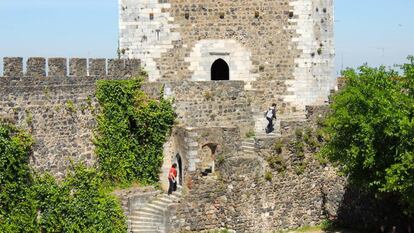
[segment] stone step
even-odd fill
[[[155,229],[153,230],[165,228],[164,223],[165,222],[152,222],[138,221],[134,221],[130,224],[132,225],[134,229],[139,229],[146,228]]]
[[[135,212],[130,215],[129,214],[130,218],[137,218],[141,217],[152,218],[160,218],[164,217],[164,214],[156,213],[158,214],[154,213],[151,213],[139,211],[137,211]]]
[[[167,197],[163,196],[161,196],[156,199],[157,201],[164,202],[169,204],[175,201],[173,199],[168,197],[168,194]]]
[[[132,233],[162,233],[165,231],[153,230],[132,230]]]
[[[165,226],[159,226],[143,225],[138,225],[133,223],[132,225],[131,225],[134,232],[136,232],[140,230],[143,232],[148,232],[153,231],[158,232],[165,232]]]
[[[149,207],[145,206],[141,208],[135,212],[133,213],[137,213],[138,216],[138,213],[145,213],[149,214],[162,215],[164,214],[164,211],[162,210],[155,209],[151,207]]]
[[[130,219],[133,222],[155,222],[162,223],[164,220],[164,216],[155,216],[151,217],[143,216],[131,216]]]
[[[165,213],[171,205],[181,199],[182,191],[182,187],[178,185],[177,191],[170,195],[163,193],[159,194],[143,207],[134,211],[129,218],[131,222],[131,229],[133,233],[151,233],[155,232],[162,233],[166,232],[165,226],[165,222],[167,221]]]
[[[144,208],[150,208],[156,210],[160,211],[158,212],[163,212],[167,209],[166,206],[161,205],[161,206],[156,204],[151,203],[147,204]]]
[[[248,146],[242,145],[241,149],[242,148],[244,150],[255,150],[255,147],[253,146]]]
[[[242,143],[242,147],[254,147],[255,145],[255,141],[249,142],[247,142],[243,141]]]
[[[256,138],[259,139],[265,139],[274,138],[274,139],[282,137],[281,136],[281,134],[279,133],[275,134],[269,134],[257,135]]]
[[[147,204],[146,206],[151,207],[149,208],[154,208],[164,211],[168,209],[169,205],[171,205],[171,203],[166,203],[154,201],[151,201],[153,202]]]
[[[170,199],[171,201],[171,203],[173,203],[177,201],[177,200],[181,198],[181,196],[178,196],[174,194],[177,192],[172,192],[174,193],[170,195],[166,194],[164,194],[160,197],[167,199]]]

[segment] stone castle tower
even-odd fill
[[[286,115],[301,115],[306,105],[322,104],[327,100],[330,90],[334,88],[335,83],[333,75],[334,66],[333,17],[333,0],[238,0],[234,1],[226,0],[215,1],[209,0],[119,0],[120,8],[120,25],[119,50],[121,57],[141,59],[151,81],[168,81],[189,80],[193,81],[232,80],[244,81],[246,90],[255,91],[256,100],[253,105],[257,107],[257,112],[262,112],[273,102],[277,102],[279,110]]]

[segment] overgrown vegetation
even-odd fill
[[[409,57],[409,63],[402,66],[403,75],[399,75],[395,70],[389,70],[384,67],[372,68],[365,66],[360,67],[358,71],[352,70],[346,70],[343,74],[347,80],[347,84],[344,89],[334,96],[334,102],[331,107],[332,111],[326,122],[326,130],[328,137],[327,143],[322,151],[324,156],[341,167],[342,171],[349,176],[349,180],[359,187],[367,187],[370,191],[374,191],[378,197],[387,194],[395,194],[406,208],[408,214],[414,214],[414,57]]]
[[[29,134],[9,124],[0,122],[0,232],[98,232],[126,232],[127,228],[124,216],[118,201],[110,195],[107,184],[120,185],[136,181],[143,183],[155,183],[158,179],[158,173],[161,165],[163,145],[174,121],[174,115],[171,103],[163,99],[157,100],[152,100],[146,97],[140,89],[140,80],[116,81],[109,81],[105,80],[98,83],[97,97],[101,105],[101,113],[98,117],[98,127],[95,140],[100,165],[96,168],[87,168],[81,165],[73,165],[72,173],[68,174],[65,180],[58,182],[51,176],[47,174],[41,176],[33,173],[29,168],[28,161],[33,141]],[[66,102],[66,108],[70,111],[76,111],[72,102]]]
[[[141,80],[104,80],[98,81],[97,88],[97,98],[101,106],[96,135],[96,153],[98,157],[100,168],[105,179],[111,183],[118,184],[128,184],[134,181],[146,184],[153,184],[157,182],[159,172],[163,159],[163,145],[174,122],[175,116],[173,110],[171,101],[165,100],[162,97],[158,100],[149,99],[140,89]]]
[[[124,216],[118,202],[100,188],[101,179],[94,169],[87,169],[83,167],[76,167],[66,180],[59,184],[49,175],[39,176],[33,175],[29,168],[28,159],[33,141],[28,134],[8,124],[0,123],[0,232],[10,233],[17,232],[126,232],[126,226]]]
[[[286,171],[287,167],[286,162],[282,155],[273,155],[266,158],[266,162],[268,163],[270,168],[274,169],[279,172],[283,172]]]
[[[271,172],[272,171],[266,171],[264,175],[265,180],[267,181],[271,181],[273,177],[273,176]]]

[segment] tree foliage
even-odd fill
[[[98,82],[97,97],[101,107],[101,113],[98,117],[98,125],[95,142],[96,146],[96,153],[98,157],[100,167],[106,179],[114,183],[127,184],[133,181],[150,184],[157,182],[159,172],[163,159],[163,146],[172,127],[175,117],[171,102],[162,98],[159,100],[149,99],[144,92],[140,90],[141,80],[102,80]]]
[[[347,83],[343,90],[334,95],[331,107],[331,112],[326,121],[326,129],[328,141],[322,151],[323,155],[339,165],[343,172],[349,176],[350,182],[359,186],[367,188],[379,194],[394,193],[400,197],[408,212],[414,212],[414,58],[409,56],[409,63],[401,66],[404,75],[399,75],[397,71],[386,69],[385,67],[375,68],[363,66],[357,71],[350,69],[343,73]]]

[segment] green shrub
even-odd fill
[[[126,225],[125,218],[118,202],[102,189],[102,180],[96,169],[87,169],[82,166],[77,166],[72,173],[59,185],[51,175],[33,176],[28,165],[28,159],[33,141],[28,134],[12,126],[0,123],[0,228],[0,232],[8,233],[23,232],[126,232]]]
[[[305,145],[301,139],[296,138],[295,141],[291,142],[290,145],[290,149],[293,154],[297,156],[295,157],[301,158],[305,157],[305,148],[304,150]]]
[[[311,139],[312,141],[313,136],[313,132],[312,128],[307,127],[304,132],[303,134],[303,138],[304,142],[308,144]]]
[[[15,212],[19,215],[24,215],[26,211],[23,212],[24,206],[20,206],[24,200],[24,198],[28,192],[27,187],[31,182],[32,178],[30,172],[29,166],[27,161],[30,154],[30,149],[33,142],[31,136],[19,129],[8,124],[4,124],[0,123],[0,200],[0,216],[3,216],[7,213]],[[18,212],[15,208],[19,206],[22,207]],[[33,214],[29,210],[26,214]]]
[[[301,162],[301,163],[295,165],[294,168],[296,174],[299,175],[303,174],[306,168],[307,164],[305,162]]]
[[[264,176],[265,180],[270,181],[272,180],[272,173],[270,171],[266,171]]]
[[[303,134],[303,130],[301,128],[297,128],[296,130],[295,128],[295,134],[296,138],[302,138]]]
[[[401,73],[384,67],[374,68],[363,66],[357,70],[346,70],[343,74],[347,81],[346,85],[341,91],[334,95],[330,113],[327,118],[326,123],[327,142],[321,153],[334,164],[338,164],[342,171],[349,179],[350,183],[364,189],[369,189],[378,197],[393,195],[400,197],[401,204],[407,213],[414,215],[414,123],[413,119],[414,113],[414,57],[410,56],[407,64],[401,66]]]
[[[282,152],[282,150],[284,146],[283,141],[281,139],[277,139],[273,146],[273,147],[277,154],[281,154]]]
[[[66,110],[73,113],[76,112],[76,108],[74,102],[72,100],[68,100],[67,102],[66,100],[65,106]]]
[[[279,155],[277,156],[270,156],[266,158],[267,163],[268,163],[270,168],[277,170],[278,172],[282,172],[286,170],[286,162],[283,158],[283,157]]]
[[[248,131],[246,134],[246,138],[251,138],[255,137],[255,132],[253,131]]]
[[[225,160],[225,158],[223,154],[219,154],[216,158],[216,162],[218,166],[220,166],[224,164]]]

